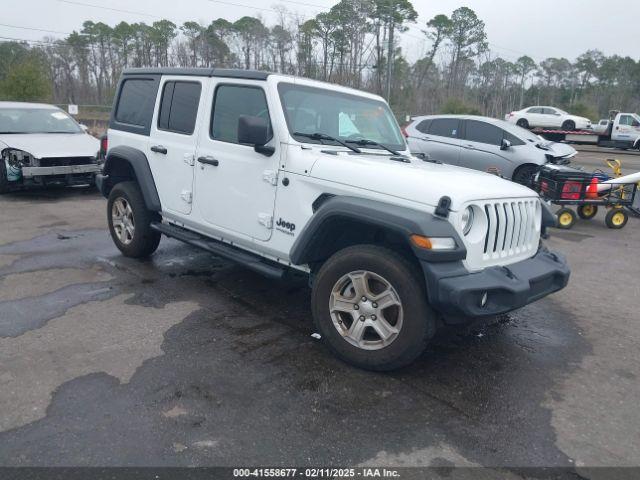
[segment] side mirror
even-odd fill
[[[80,128],[85,132],[88,132],[89,128],[87,125],[83,124],[79,124]]]
[[[430,161],[430,155],[426,153],[420,152],[413,155],[423,161]]]
[[[265,146],[271,139],[269,123],[266,119],[260,117],[250,116],[240,116],[238,122],[238,143],[254,146],[256,152],[269,156],[275,154],[275,148]]]
[[[508,140],[507,139],[503,139],[501,145],[501,150],[507,150],[512,147],[512,143]]]

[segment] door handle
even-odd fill
[[[466,145],[463,147],[470,150],[474,150],[476,149],[475,146],[471,145]]]
[[[215,166],[217,167],[219,165],[219,161],[216,159],[210,156],[202,156],[204,157],[199,157],[197,160],[199,163],[204,164]]]
[[[153,152],[165,155],[169,152],[168,151],[166,147],[159,145],[157,146],[153,146],[149,149]]]

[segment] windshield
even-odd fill
[[[82,129],[69,115],[62,111],[57,109],[35,108],[9,108],[7,109],[0,109],[0,133],[9,134],[62,133],[81,133]]]
[[[309,138],[308,136],[294,135],[295,133],[312,134],[317,133],[327,135],[343,141],[354,141],[365,139],[382,144],[394,150],[403,151],[408,149],[395,118],[386,103],[360,96],[347,94],[326,89],[282,83],[278,87],[289,131],[294,138],[300,142],[336,144],[336,142]],[[382,148],[374,145],[367,145],[366,148]]]

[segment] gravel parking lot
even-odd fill
[[[164,238],[157,254],[146,263],[120,257],[106,230],[105,200],[92,190],[55,190],[6,195],[0,198],[0,466],[124,466],[285,465],[488,466],[507,470],[528,467],[640,466],[640,385],[640,337],[638,303],[640,296],[640,219],[632,218],[624,231],[611,231],[604,226],[604,213],[565,232],[555,231],[549,245],[567,255],[574,273],[568,289],[486,325],[441,334],[417,364],[392,374],[375,374],[354,369],[338,361],[313,337],[308,290],[303,280],[277,283],[177,242]],[[577,161],[592,169],[613,153],[581,153]],[[620,156],[628,171],[640,171],[640,156]]]

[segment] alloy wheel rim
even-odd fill
[[[402,328],[404,314],[401,300],[398,294],[389,281],[377,274],[369,271],[354,271],[345,275],[338,280],[331,291],[329,309],[333,325],[341,336],[351,345],[364,350],[379,350],[388,346],[396,340]]]
[[[135,232],[135,223],[132,209],[129,203],[125,198],[119,197],[113,203],[111,211],[113,228],[117,238],[124,245],[128,245],[133,241]]]

